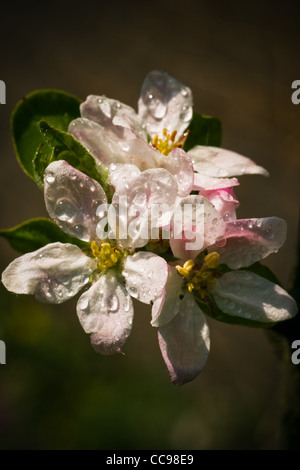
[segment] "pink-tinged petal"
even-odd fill
[[[167,157],[162,154],[156,159],[157,163],[157,166],[167,169],[173,176],[177,183],[178,191],[178,195],[182,197],[189,195],[193,188],[194,180],[194,170],[193,165],[191,159],[183,149],[179,148],[174,148]]]
[[[130,164],[111,164],[109,168],[109,179],[111,184],[115,189],[116,192],[121,191],[125,187],[129,188],[129,186],[134,179],[141,173],[137,166]]]
[[[201,146],[196,146],[188,152],[193,162],[195,170],[202,174],[212,177],[226,177],[237,176],[245,174],[260,174],[268,177],[268,172],[263,168],[257,165],[250,159],[235,152],[215,147]]]
[[[147,141],[147,135],[143,123],[141,119],[133,108],[119,101],[107,97],[103,95],[101,96],[90,95],[80,106],[81,116],[95,122],[105,128],[110,128],[112,125],[130,128],[145,141]]]
[[[200,191],[205,190],[214,190],[232,187],[234,186],[238,186],[239,184],[238,180],[235,178],[216,178],[204,175],[204,174],[199,173],[195,172],[194,175],[194,184],[193,189],[196,190]]]
[[[32,253],[28,253],[14,260],[5,270],[2,275],[2,281],[4,285],[8,290],[17,294],[25,294],[34,295],[39,301],[57,304],[61,303],[73,297],[82,287],[88,283],[92,272],[96,269],[97,265],[96,261],[86,256],[77,246],[70,244],[64,244],[57,242],[45,246]]]
[[[221,256],[221,263],[225,263],[232,269],[238,269],[242,267],[246,267],[260,260],[265,258],[270,254],[277,251],[283,244],[286,238],[286,223],[283,219],[276,217],[267,217],[269,218],[251,219],[241,219],[227,223],[223,243],[216,244],[219,245],[209,249],[213,251],[218,251]]]
[[[242,270],[229,272],[217,279],[216,284],[211,287],[210,291],[219,308],[226,314],[240,317],[254,321],[266,323],[273,323],[289,319],[296,315],[297,311],[297,305],[293,298],[281,287],[251,272]]]
[[[200,372],[206,363],[208,356],[210,347],[209,328],[205,316],[196,303],[192,294],[188,293],[184,296],[181,304],[181,308],[177,315],[168,323],[158,328],[158,336],[159,344],[163,358],[167,366],[172,382],[176,385],[182,385],[194,379]]]
[[[126,258],[124,265],[123,274],[126,280],[126,287],[131,296],[139,300],[144,303],[149,304],[162,294],[164,288],[168,277],[168,264],[164,259],[157,255],[149,252],[139,252]]]
[[[99,220],[96,214],[97,209],[99,205],[107,203],[107,199],[104,191],[99,183],[86,175],[75,169],[65,161],[61,160],[53,162],[47,167],[44,177],[44,195],[47,210],[50,216],[64,232],[79,239],[86,241],[93,241],[96,237],[96,226]]]
[[[212,203],[202,196],[192,195],[184,198],[174,212],[173,223],[171,234],[170,243],[171,248],[175,257],[182,259],[194,259],[199,253],[207,247],[215,243],[215,241],[224,236],[225,228],[225,223],[222,217],[217,211]]]
[[[223,188],[225,189],[209,190],[203,190],[198,193],[210,201],[225,221],[229,221],[236,220],[236,210],[239,205],[239,202],[236,197],[232,188]]]
[[[113,196],[112,203],[116,214],[122,213],[122,219],[119,215],[117,225],[122,227],[122,236],[118,235],[118,237],[124,247],[140,247],[145,245],[148,241],[154,229],[168,224],[173,212],[173,206],[177,197],[177,185],[175,180],[167,170],[159,168],[144,171],[137,177],[128,184],[118,190]]]
[[[136,133],[134,129],[126,126],[123,120],[122,125],[111,122],[106,127],[85,118],[78,118],[70,123],[68,132],[81,142],[84,147],[97,159],[107,166],[111,163],[127,163],[134,164],[142,170],[156,166],[155,161],[156,156],[159,152],[151,146]]]
[[[181,311],[182,307],[181,307],[183,300],[183,293],[182,289],[183,281],[182,277],[173,266],[169,266],[169,270],[167,282],[164,290],[162,294],[159,298],[155,300],[152,309],[152,318],[151,325],[155,327],[163,326],[165,324],[169,322]]]
[[[147,132],[152,138],[157,134],[162,134],[163,129],[166,128],[171,132],[177,129],[178,137],[182,135],[185,130],[188,126],[192,118],[192,106],[193,102],[191,90],[176,79],[162,71],[154,70],[147,75],[142,86],[141,93],[138,103],[138,113],[146,125]]]
[[[102,354],[113,354],[121,352],[123,346],[131,331],[134,311],[130,296],[122,284],[119,283],[116,275],[112,272],[102,276],[97,282],[79,298],[77,305],[77,314],[81,324],[86,333],[91,333],[91,342],[96,351]]]

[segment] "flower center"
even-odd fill
[[[94,240],[91,244],[91,250],[93,255],[97,260],[99,270],[104,270],[118,265],[124,254],[121,250],[107,242],[101,242],[99,246]]]
[[[199,294],[201,299],[204,299],[206,296],[206,292],[208,287],[216,282],[216,272],[215,270],[219,264],[220,259],[220,255],[216,252],[212,252],[205,256],[204,261],[201,267],[196,267],[195,262],[191,259],[185,262],[183,266],[177,265],[176,268],[179,273],[183,276],[186,282],[189,292],[192,292],[194,290]]]
[[[165,155],[169,155],[170,152],[175,148],[182,148],[188,136],[189,131],[186,131],[175,143],[175,139],[177,134],[177,130],[174,130],[170,135],[165,127],[163,130],[163,137],[162,139],[158,137],[158,133],[152,140],[151,145]]]

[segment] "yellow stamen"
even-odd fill
[[[188,131],[186,132],[175,142],[175,139],[177,134],[177,130],[174,130],[170,135],[168,132],[166,128],[164,128],[163,131],[163,138],[159,138],[157,134],[152,140],[151,145],[161,152],[163,154],[167,156],[174,148],[182,148],[186,140],[188,135]]]
[[[97,260],[99,270],[104,270],[112,267],[116,265],[119,261],[123,254],[120,250],[115,247],[111,246],[110,243],[105,242],[101,242],[100,247],[94,240],[91,244],[91,250],[93,255]]]
[[[220,260],[220,256],[219,253],[215,252],[211,252],[204,258],[204,262],[209,269],[215,269],[218,265]]]
[[[176,269],[180,275],[181,275],[185,278],[188,291],[190,292],[195,291],[196,295],[198,295],[203,301],[207,294],[207,290],[209,286],[216,283],[216,272],[214,271],[217,267],[220,260],[220,256],[217,252],[213,252],[205,256],[202,266],[196,266],[195,262],[191,259],[186,261],[183,266],[177,265]]]

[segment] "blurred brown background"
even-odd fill
[[[270,171],[271,177],[241,176],[237,194],[241,202],[238,217],[260,217],[274,215],[286,218],[288,225],[288,238],[283,248],[266,261],[287,290],[292,287],[296,262],[299,201],[300,106],[291,103],[292,81],[300,79],[299,60],[299,22],[300,4],[295,1],[269,2],[202,1],[94,2],[88,0],[81,3],[66,1],[42,3],[33,1],[17,7],[11,3],[1,7],[0,54],[0,77],[7,85],[7,105],[0,105],[0,171],[1,227],[9,227],[29,218],[46,215],[42,194],[21,170],[14,155],[9,130],[10,113],[19,99],[37,88],[55,88],[65,90],[83,99],[89,94],[104,94],[136,107],[142,80],[151,69],[161,69],[178,78],[193,90],[195,111],[220,118],[223,125],[223,147],[234,150],[251,158]],[[171,384],[157,345],[156,334],[149,324],[150,310],[140,305],[136,313],[133,332],[124,350],[126,357],[102,357],[95,354],[76,317],[74,300],[57,307],[43,306],[30,298],[12,296],[1,287],[0,310],[0,337],[7,345],[7,364],[0,367],[0,447],[4,449],[52,448],[131,449],[278,449],[284,447],[280,426],[285,388],[283,369],[265,332],[211,322],[211,354],[205,369],[193,383],[177,388]],[[0,271],[18,255],[1,239]],[[300,332],[295,331],[295,339],[300,339]]]

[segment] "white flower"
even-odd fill
[[[294,300],[283,288],[252,272],[239,269],[249,266],[279,249],[285,241],[286,233],[286,224],[284,220],[274,217],[259,219],[245,219],[226,222],[210,201],[200,196],[190,196],[183,199],[182,204],[188,200],[203,205],[205,211],[197,218],[192,214],[191,221],[180,230],[188,229],[188,234],[195,234],[199,228],[204,228],[201,248],[191,249],[186,248],[192,237],[174,239],[174,234],[171,244],[174,255],[182,259],[182,266],[170,266],[166,288],[160,297],[155,300],[152,311],[152,325],[158,328],[159,345],[173,382],[178,385],[193,380],[199,373],[205,364],[208,357],[210,347],[209,330],[205,314],[206,309],[218,318],[219,314],[218,309],[227,316],[227,320],[238,324],[241,317],[243,324],[262,325],[269,325],[292,318],[297,312],[297,306]],[[233,271],[225,272],[218,265],[226,265]]]
[[[186,137],[185,133],[192,119],[193,113],[192,107],[193,103],[192,93],[189,87],[162,71],[154,70],[147,75],[143,84],[138,102],[138,114],[133,108],[116,100],[101,96],[90,95],[85,102],[80,105],[81,117],[71,122],[69,126],[69,132],[81,142],[94,157],[98,159],[107,166],[111,163],[132,163],[142,170],[158,167],[165,168],[172,173],[178,184],[178,195],[183,196],[189,195],[192,189],[205,189],[209,190],[222,187],[230,187],[238,183],[236,179],[232,182],[230,177],[245,174],[267,174],[266,170],[256,164],[251,160],[234,152],[218,148],[205,146],[196,146],[187,153],[182,150]]]
[[[99,220],[95,213],[99,206],[107,204],[107,198],[100,184],[74,168],[64,161],[55,161],[47,167],[44,178],[45,188],[45,202],[50,217],[68,234],[88,243],[86,253],[74,244],[51,243],[34,252],[26,254],[14,260],[2,274],[2,282],[7,289],[18,294],[32,294],[40,301],[58,304],[71,298],[90,282],[92,286],[82,294],[77,303],[77,313],[82,326],[86,332],[91,334],[91,342],[97,351],[106,354],[119,353],[131,331],[133,316],[133,307],[131,296],[147,304],[151,303],[161,294],[167,279],[168,266],[165,260],[155,254],[147,252],[129,253],[130,246],[126,249],[115,241],[99,240],[97,236],[97,224]],[[167,170],[157,170],[162,173]],[[159,272],[159,277],[153,274]]]

